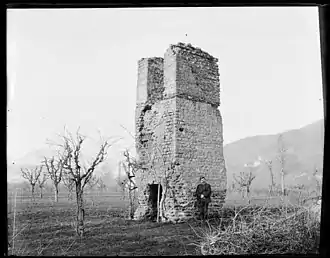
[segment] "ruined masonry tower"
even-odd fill
[[[178,43],[169,47],[166,52],[164,57],[142,58],[138,63],[138,77],[136,115],[136,147],[138,158],[144,165],[144,169],[136,175],[136,181],[138,188],[138,207],[135,213],[135,218],[139,219],[150,216],[154,216],[156,211],[158,190],[162,193],[166,183],[164,178],[168,179],[165,203],[165,215],[169,220],[178,221],[194,216],[196,211],[195,204],[195,192],[200,176],[204,175],[212,188],[210,211],[221,208],[225,198],[227,181],[223,149],[222,119],[218,108],[220,104],[220,86],[217,59],[198,48],[194,48],[189,44]],[[175,164],[174,169],[171,170],[171,164]]]

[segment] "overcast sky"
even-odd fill
[[[111,155],[132,144],[133,140],[129,134],[122,129],[121,124],[134,134],[134,124],[137,78],[137,61],[144,57],[163,56],[169,45],[181,42],[188,43],[201,48],[219,59],[221,91],[221,103],[220,110],[223,118],[224,144],[249,136],[260,134],[273,134],[286,130],[298,128],[323,118],[323,109],[318,16],[317,7],[281,8],[240,8],[157,8],[123,9],[43,9],[9,10],[7,28],[8,104],[8,155],[9,161],[18,159],[30,152],[45,147],[46,138],[55,138],[55,134],[62,131],[65,124],[73,132],[80,124],[82,132],[95,137],[99,129],[104,136],[124,136],[123,140],[118,142]]]

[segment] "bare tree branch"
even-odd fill
[[[234,179],[237,183],[239,186],[241,191],[245,189],[246,189],[246,191],[249,198],[251,185],[253,181],[256,177],[257,176],[253,174],[253,168],[251,167],[247,167],[250,169],[247,171],[241,171],[239,175],[234,174]],[[243,195],[243,192],[242,193]],[[249,201],[250,203],[250,200]]]
[[[21,174],[24,179],[28,180],[28,181],[31,186],[31,190],[32,198],[34,198],[34,191],[36,183],[37,183],[42,171],[43,167],[42,165],[40,166],[35,166],[34,169],[22,168],[21,169]]]
[[[270,194],[274,194],[273,193],[275,186],[275,182],[273,170],[273,161],[271,160],[266,160],[264,161],[270,173],[271,182],[270,187]]]
[[[42,177],[40,176],[39,175],[37,182],[38,180],[38,186],[41,188],[43,188],[45,183],[49,177],[47,173],[42,173]]]
[[[288,150],[285,145],[284,140],[283,134],[280,134],[278,138],[278,148],[277,159],[279,162],[281,166],[280,172],[281,178],[281,183],[282,193],[283,197],[285,193],[285,176],[287,173],[286,169],[285,171],[286,156],[287,150]]]
[[[22,177],[28,180],[31,185],[33,184],[34,185],[37,183],[38,179],[40,176],[43,166],[36,166],[34,169],[22,168],[21,167]]]
[[[57,161],[54,156],[50,157],[51,158],[44,157],[44,159],[42,162],[45,166],[47,170],[48,174],[50,178],[53,182],[56,185],[60,183],[62,178],[63,165],[63,161],[60,156]]]
[[[61,146],[62,152],[59,152],[59,156],[63,163],[62,167],[65,172],[65,182],[66,186],[70,189],[74,182],[76,191],[77,211],[77,234],[81,237],[84,233],[84,214],[85,214],[83,198],[84,188],[86,184],[93,185],[94,181],[93,173],[98,165],[104,161],[107,155],[108,148],[114,143],[110,144],[108,139],[105,140],[101,137],[102,143],[98,152],[96,156],[87,166],[83,165],[82,147],[87,137],[83,135],[79,132],[80,128],[79,127],[74,135],[66,130],[65,127],[64,134],[60,135],[61,143],[57,146]]]

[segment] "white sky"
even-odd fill
[[[124,9],[45,9],[8,10],[7,40],[8,92],[8,161],[17,159],[34,150],[46,147],[45,142],[46,138],[54,138],[56,133],[61,132],[65,124],[72,132],[80,125],[82,131],[89,135],[97,135],[97,128],[106,136],[121,135],[125,137],[113,150],[114,155],[122,148],[132,144],[132,138],[120,127],[120,123],[133,133],[135,129],[134,124],[137,78],[137,61],[142,57],[162,56],[171,43],[185,42],[201,48],[219,59],[221,91],[221,103],[220,110],[223,116],[225,144],[249,136],[260,134],[274,134],[282,131],[301,127],[322,118],[323,110],[319,34],[317,7],[293,7],[247,8],[158,8]]]

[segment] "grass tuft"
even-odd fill
[[[320,228],[320,222],[310,209],[302,206],[283,206],[281,207],[253,206],[248,205],[238,208],[227,207],[223,209],[221,218],[217,221],[210,219],[206,226],[200,229],[197,234],[199,241],[194,243],[199,249],[200,254],[204,255],[251,254],[304,254],[317,253],[317,246]]]

